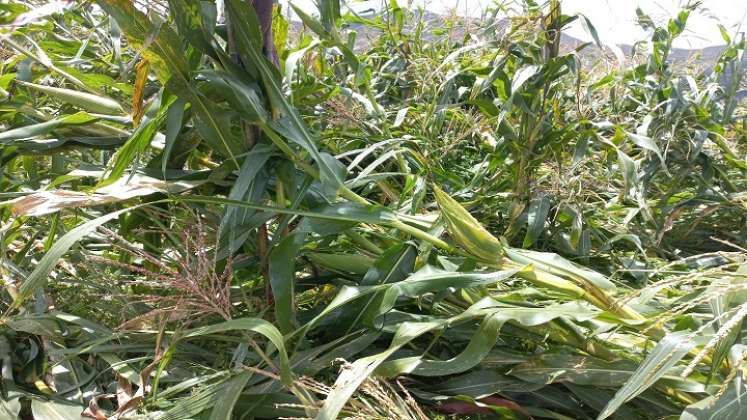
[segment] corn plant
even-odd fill
[[[563,16],[560,1],[495,6],[492,17],[475,23],[408,10],[392,0],[383,16],[367,18],[340,8],[339,2],[320,1],[318,18],[295,8],[301,23],[287,22],[284,11],[265,2],[176,0],[162,2],[99,0],[87,2],[1,4],[0,125],[3,310],[0,330],[2,413],[6,418],[163,418],[167,419],[338,418],[737,418],[744,417],[745,228],[744,106],[739,102],[745,38],[722,27],[726,47],[711,69],[673,64],[672,45],[698,4],[688,5],[663,27],[639,10],[639,21],[651,34],[620,67],[610,67],[601,42],[567,46],[561,33],[570,22],[581,19],[595,38],[594,26],[583,16]]]

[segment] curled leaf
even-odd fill
[[[199,186],[203,181],[165,181],[141,175],[135,175],[130,179],[124,177],[119,179],[114,183],[98,189],[92,193],[88,193],[61,189],[46,191],[40,191],[2,203],[0,205],[8,205],[15,216],[41,216],[54,213],[60,210],[68,208],[81,208],[109,204],[159,192],[168,193],[177,193]]]
[[[435,195],[443,217],[447,225],[448,232],[461,247],[466,251],[479,259],[487,261],[496,261],[503,253],[503,247],[499,240],[491,234],[461,205],[442,190],[436,186],[434,186]]]
[[[91,112],[107,114],[122,114],[123,110],[119,103],[113,99],[100,95],[96,95],[75,90],[42,85],[16,80],[16,82],[26,87],[45,94],[66,103]]]
[[[133,107],[132,115],[133,123],[136,127],[138,125],[145,111],[145,107],[143,106],[144,92],[144,88],[148,77],[150,65],[147,59],[143,58],[136,66],[136,76],[134,86],[134,91],[132,101],[132,109]]]

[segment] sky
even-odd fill
[[[677,12],[687,0],[562,0],[563,14],[583,13],[592,21],[604,43],[617,45],[630,44],[646,38],[646,33],[636,25],[636,6],[640,8],[658,23],[663,23]],[[703,0],[701,9],[691,14],[688,22],[687,31],[675,41],[674,46],[678,48],[695,49],[725,44],[717,24],[722,23],[730,34],[747,31],[747,0]],[[480,17],[494,0],[399,0],[400,5],[423,6],[426,10],[436,13],[442,13],[454,11],[460,16]],[[382,0],[347,2],[354,10],[381,9]],[[567,34],[582,40],[591,41],[590,36],[580,24],[574,24],[567,30]],[[308,12],[316,11],[313,0],[281,0],[281,2],[289,1]]]

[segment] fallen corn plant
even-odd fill
[[[612,63],[586,17],[562,15],[562,2],[499,4],[480,22],[437,17],[391,4],[382,16],[366,17],[341,9],[336,1],[320,1],[319,19],[296,8],[301,23],[286,20],[286,10],[273,10],[272,41],[263,37],[261,19],[245,1],[168,0],[163,2],[103,0],[42,6],[30,0],[1,6],[0,127],[2,277],[5,288],[0,341],[2,412],[7,418],[319,418],[673,418],[742,418],[744,414],[745,235],[745,113],[740,101],[745,36],[722,27],[725,45],[713,62],[690,68],[674,61],[673,43],[699,5],[691,4],[663,25],[638,10],[638,21],[652,36]],[[562,32],[573,21],[585,24],[594,44],[568,44]]]

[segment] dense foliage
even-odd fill
[[[625,55],[600,43],[586,17],[562,15],[559,1],[499,6],[481,21],[450,20],[400,8],[394,0],[381,18],[340,13],[335,1],[320,1],[320,19],[298,12],[304,24],[288,23],[277,9],[272,23],[278,62],[268,53],[255,13],[245,0],[144,2],[125,0],[0,3],[0,239],[2,243],[2,318],[0,322],[1,417],[29,419],[126,418],[189,419],[310,418],[413,419],[444,418],[659,419],[737,419],[747,417],[747,336],[742,321],[747,313],[747,115],[740,99],[746,38],[721,27],[726,45],[715,63],[672,61],[672,41],[684,32],[693,4],[660,26],[639,10],[639,22],[651,35]],[[597,42],[579,45],[560,36],[572,21],[581,21]]]

